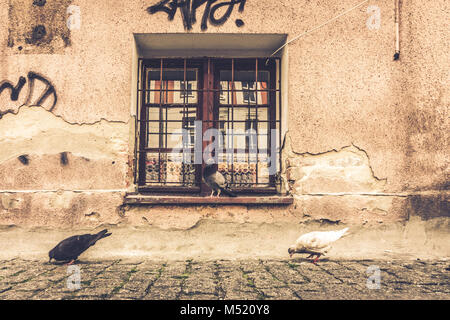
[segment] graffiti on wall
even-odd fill
[[[173,20],[178,8],[180,10],[185,30],[192,30],[192,25],[196,23],[196,14],[197,10],[200,6],[205,5],[201,21],[201,30],[206,30],[207,28],[208,21],[213,25],[223,25],[229,18],[233,10],[235,5],[239,4],[238,11],[243,12],[245,6],[246,0],[233,0],[220,2],[217,0],[163,0],[147,8],[147,12],[150,14],[154,14],[158,12],[165,12],[168,16],[169,21]],[[241,19],[237,19],[235,22],[238,27],[244,26],[244,22]],[[221,11],[225,11],[221,15],[220,14]]]
[[[0,96],[5,90],[9,89],[10,96],[9,97],[11,101],[17,101],[19,98],[19,96],[28,80],[28,91],[24,105],[43,105],[46,101],[52,97],[53,101],[49,100],[50,102],[48,110],[52,112],[57,102],[57,96],[55,88],[51,82],[43,76],[37,73],[30,71],[27,76],[27,78],[21,76],[18,81],[16,85],[6,80],[1,82],[0,83]],[[7,113],[11,113],[13,110],[8,110],[4,112],[0,112],[0,118]],[[37,86],[39,82],[41,85]]]

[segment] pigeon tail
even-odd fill
[[[96,234],[94,239],[92,241],[90,245],[90,246],[94,245],[97,241],[103,238],[110,236],[113,233],[108,233],[108,231],[109,230],[105,229],[101,231]]]
[[[109,236],[113,233],[108,233],[108,231],[109,230],[105,229],[103,230],[98,233],[97,232],[97,236],[99,236],[98,240],[99,239],[101,239]]]
[[[231,197],[237,197],[237,195],[230,191],[224,188],[220,188],[221,191],[227,195]]]
[[[349,229],[348,227],[341,230],[341,232],[342,236],[340,237],[344,237],[349,235],[350,234]]]
[[[107,233],[107,231],[109,230],[106,229],[102,230],[95,235],[98,237],[100,237]]]

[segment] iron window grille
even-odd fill
[[[204,167],[203,153],[207,150],[207,146],[217,138],[220,152],[212,152],[211,156],[216,157],[218,169],[225,177],[230,188],[236,193],[276,193],[277,174],[281,169],[281,156],[279,149],[281,142],[281,74],[279,58],[218,58],[178,59],[161,58],[157,59],[139,59],[138,68],[138,84],[134,176],[139,192],[185,192],[206,194],[211,191],[202,180],[202,171]],[[202,137],[208,129],[216,129],[220,134],[206,142]]]

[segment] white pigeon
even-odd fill
[[[311,254],[306,258],[317,257],[311,262],[316,263],[320,256],[325,254],[331,247],[331,244],[346,235],[348,235],[349,228],[345,228],[337,231],[316,231],[305,234],[299,237],[294,245],[290,246],[288,250],[291,258],[294,253],[304,253]]]

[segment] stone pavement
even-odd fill
[[[170,261],[166,262],[117,260],[111,261],[77,261],[75,266],[55,265],[42,261],[16,259],[0,261],[0,300],[15,299],[148,299],[154,300],[191,299],[197,300],[212,299],[259,299],[409,299],[450,299],[449,261],[395,260],[321,260],[316,266],[302,258],[287,260],[262,260]]]

